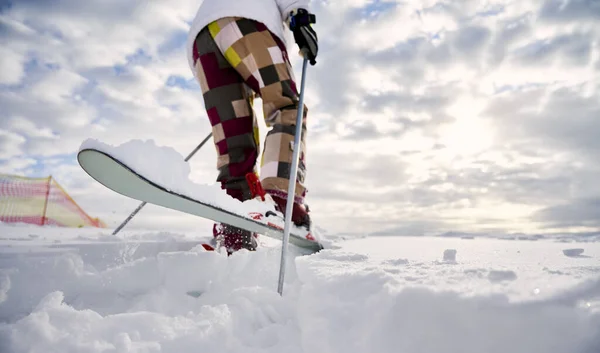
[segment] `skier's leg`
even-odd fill
[[[217,168],[219,172],[217,179],[232,197],[243,201],[250,198],[250,191],[245,178],[247,173],[256,172],[255,167],[259,151],[258,136],[258,128],[252,106],[253,93],[245,83],[243,79],[223,56],[206,28],[200,32],[196,40],[194,56],[198,81],[201,87],[208,117],[212,126],[213,137],[218,157],[217,162]]]
[[[196,75],[202,90],[206,111],[212,126],[213,138],[217,154],[218,180],[230,196],[243,201],[251,197],[250,189],[246,179],[247,174],[256,172],[255,167],[259,150],[258,145],[258,128],[252,107],[253,93],[242,78],[224,57],[216,45],[207,28],[196,37],[194,56]],[[215,224],[212,232],[215,237],[223,236],[224,245],[230,253],[243,248],[251,250],[256,248],[255,236],[249,232],[225,224]]]
[[[225,18],[209,25],[209,30],[217,45],[230,64],[243,78],[248,86],[261,96],[266,125],[271,128],[266,137],[261,167],[261,178],[264,189],[269,193],[285,200],[287,193],[293,153],[296,121],[299,96],[292,69],[284,43],[262,24],[252,20],[241,18]],[[306,169],[306,108],[305,106],[301,141],[296,190],[296,202],[301,205],[306,191],[304,184]],[[302,215],[307,218],[305,209]]]

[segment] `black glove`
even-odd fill
[[[306,55],[312,65],[316,65],[316,59],[318,51],[318,41],[317,34],[310,25],[316,23],[316,18],[314,14],[310,14],[306,9],[298,9],[291,12],[289,18],[288,22],[290,30],[293,32],[294,38],[300,49],[301,54]]]

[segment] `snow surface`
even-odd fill
[[[537,241],[507,240],[479,237],[472,239],[433,237],[372,237],[341,242],[335,247],[310,256],[299,256],[291,246],[283,298],[276,292],[280,249],[279,241],[263,238],[258,252],[241,251],[230,257],[220,253],[206,252],[198,244],[206,240],[210,234],[145,232],[126,230],[116,237],[107,230],[44,228],[29,226],[0,226],[0,352],[295,352],[508,353],[600,353],[600,242],[566,244],[564,240],[541,239]],[[566,257],[563,250],[573,248],[584,249],[586,256]],[[451,261],[445,261],[450,249],[457,256]],[[196,292],[200,297],[192,298],[185,292]]]
[[[307,257],[291,245],[283,297],[277,294],[281,242],[261,236],[258,252],[241,251],[229,257],[222,253],[205,251],[199,244],[210,239],[209,228],[203,233],[176,233],[126,230],[113,237],[109,230],[0,225],[0,353],[95,352],[276,352],[337,353],[372,352],[436,353],[600,353],[600,237],[544,237],[445,234],[441,237],[369,237],[335,241],[330,238],[328,249]],[[116,147],[89,139],[79,149],[94,148],[109,152],[165,188],[229,208],[237,207],[242,214],[265,205],[251,205],[226,198],[218,185],[198,185],[189,180],[190,169],[184,158],[173,149],[157,146],[151,141],[131,141]]]

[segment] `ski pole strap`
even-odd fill
[[[290,12],[290,21],[289,28],[293,31],[299,26],[309,26],[316,23],[316,17],[314,14],[310,14],[307,10],[303,9],[299,9],[294,11]]]

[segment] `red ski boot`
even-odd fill
[[[309,213],[309,209],[307,205],[301,203],[295,200],[292,210],[292,215],[291,219],[294,224],[299,227],[304,227],[309,230],[311,230],[311,221]],[[287,201],[286,193],[275,191],[267,191],[275,203],[277,211],[281,212],[285,217]]]
[[[258,234],[229,225],[221,223],[215,223],[213,229],[213,236],[217,243],[226,248],[228,255],[245,248],[250,251],[255,251],[257,247],[257,242]],[[265,193],[259,180],[257,174],[252,172],[247,174],[245,178],[249,189],[250,198],[261,198],[264,202],[265,198]],[[245,199],[241,195],[239,199]]]

